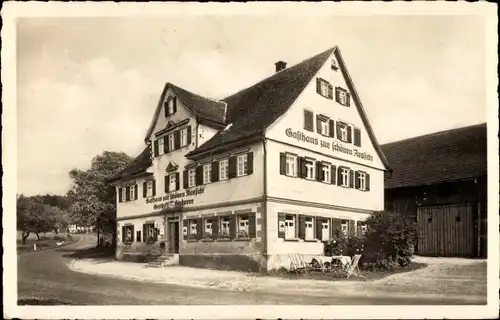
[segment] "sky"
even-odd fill
[[[337,45],[340,49],[378,140],[381,144],[433,132],[486,122],[485,38],[483,20],[476,16],[300,16],[200,16],[84,18],[22,18],[17,24],[17,94],[18,192],[30,195],[40,193],[64,194],[72,184],[68,174],[72,168],[87,169],[94,156],[106,150],[124,152],[135,157],[144,147],[144,136],[150,123],[164,84],[170,82],[203,96],[220,99],[251,85],[273,74],[275,61],[284,60],[290,66]]]

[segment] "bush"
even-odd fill
[[[66,237],[58,235],[54,235],[53,238],[53,240],[58,241],[66,241]]]

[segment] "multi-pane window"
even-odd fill
[[[337,87],[335,91],[336,98],[336,102],[337,102],[342,105],[347,106],[351,105],[350,104],[350,100],[349,93],[345,89],[338,87]]]
[[[323,182],[328,183],[332,182],[331,181],[331,166],[327,164],[323,164],[322,166],[323,178]]]
[[[196,178],[195,180],[196,174],[196,170],[194,169],[190,169],[188,172],[188,187],[194,187],[196,184]]]
[[[341,186],[345,187],[349,187],[349,170],[350,169],[342,167],[344,168],[341,168],[341,177],[340,175],[341,181]]]
[[[164,139],[162,138],[158,140],[158,155],[162,155],[164,152]]]
[[[306,217],[305,220],[305,238],[306,240],[310,240],[314,239],[313,218],[314,217]]]
[[[342,220],[341,223],[341,230],[345,236],[346,235],[348,234],[348,221],[346,220]]]
[[[135,199],[135,185],[131,185],[130,188],[130,198],[131,200]]]
[[[125,187],[121,189],[122,197],[122,201],[126,201],[126,189]]]
[[[190,220],[189,223],[189,235],[192,236],[196,236],[197,234],[197,226],[198,228],[196,221],[197,220]]]
[[[358,172],[358,182],[359,190],[366,190],[366,173],[362,172]]]
[[[288,154],[286,156],[286,175],[296,177],[297,175],[297,156]]]
[[[230,221],[229,217],[221,217],[220,220],[220,238],[229,238],[230,222]]]
[[[248,158],[247,154],[243,154],[245,155],[239,155],[237,158],[237,176],[242,176],[247,174],[248,166]]]
[[[339,127],[340,133],[340,140],[343,141],[347,141],[348,139],[348,132],[347,127],[346,125],[342,125]]]
[[[205,221],[205,228],[204,233],[205,231],[205,237],[211,237],[213,233],[212,223],[213,223],[211,218],[207,218]]]
[[[228,179],[228,159],[224,159],[219,162],[219,180],[224,180]]]
[[[322,234],[321,232],[322,237],[322,241],[326,241],[330,240],[330,230],[328,221],[323,221],[321,225],[322,229]]]
[[[125,226],[125,242],[127,243],[132,242],[132,236],[133,228],[131,226],[127,226],[126,228]]]
[[[211,181],[211,164],[208,164],[203,166],[203,183],[206,184],[210,183]]]
[[[367,231],[367,225],[364,223],[362,223],[360,228],[361,230],[361,235],[365,235]]]
[[[172,191],[176,190],[176,174],[171,174],[169,177],[169,190]]]
[[[149,180],[148,182],[147,180],[147,187],[146,196],[149,197],[153,196],[153,180]]]
[[[186,146],[187,144],[188,139],[187,138],[187,127],[186,129],[182,129],[180,132],[181,147],[182,146]]]
[[[174,136],[175,135],[171,134],[169,135],[168,136],[168,150],[170,151],[174,150]]]
[[[238,216],[238,237],[243,238],[244,238],[248,237],[249,233],[249,217],[245,215],[240,215],[242,216]]]
[[[319,90],[321,95],[325,97],[328,97],[329,93],[328,83],[324,81],[319,81]]]
[[[286,215],[285,218],[285,238],[288,239],[294,239],[296,238],[295,229],[296,231],[295,222],[295,215]]]
[[[313,180],[315,179],[314,172],[314,161],[310,160],[306,160],[306,165],[305,163],[306,169],[306,179]]]
[[[320,127],[320,133],[323,135],[328,136],[329,132],[329,128],[328,121],[322,120],[319,121]]]

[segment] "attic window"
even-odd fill
[[[347,90],[344,89],[340,87],[336,87],[335,90],[335,98],[336,102],[344,106],[349,107],[350,105],[350,95]]]
[[[323,79],[319,78],[317,78],[316,85],[316,89],[317,93],[324,97],[328,99],[333,99],[333,86],[327,81]]]
[[[335,59],[332,59],[331,62],[331,69],[335,70],[336,71],[339,69],[337,63]]]
[[[167,117],[177,112],[176,98],[172,96],[171,96],[169,97],[168,97],[165,103],[165,116]]]

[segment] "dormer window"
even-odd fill
[[[174,97],[169,97],[165,103],[165,116],[167,117],[177,112],[176,108],[177,110],[176,103],[176,98]]]
[[[337,103],[341,104],[341,105],[349,107],[350,105],[350,97],[349,93],[345,89],[338,87],[336,87],[335,91],[336,95],[335,99]]]

